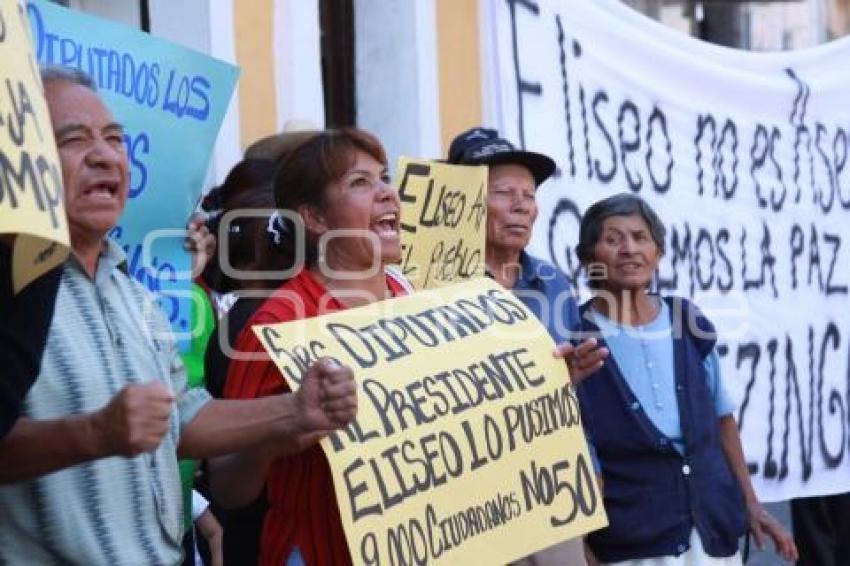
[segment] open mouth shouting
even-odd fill
[[[398,212],[388,212],[377,217],[373,222],[374,231],[382,238],[398,238],[400,227],[400,220]]]
[[[86,185],[83,189],[80,196],[88,202],[92,204],[113,204],[120,200],[120,194],[121,184],[119,180],[115,179],[103,179],[92,182]]]

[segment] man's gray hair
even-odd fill
[[[62,81],[67,82],[85,87],[97,93],[97,87],[90,75],[78,69],[52,65],[42,67],[40,71],[42,83],[46,86],[48,83]]]

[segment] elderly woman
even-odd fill
[[[713,325],[692,303],[680,298],[661,298],[647,292],[664,250],[665,227],[649,206],[636,195],[621,194],[596,203],[587,210],[581,222],[577,254],[596,294],[583,308],[582,329],[602,337],[612,355],[607,364],[578,387],[585,426],[598,459],[609,526],[587,536],[592,551],[602,563],[638,565],[739,564],[738,541],[749,527],[760,547],[766,534],[773,539],[778,553],[790,560],[798,555],[790,535],[761,506],[753,490],[745,463],[732,405],[721,386]]]
[[[282,157],[274,182],[275,197],[278,208],[298,212],[306,233],[306,266],[279,288],[281,298],[272,295],[252,316],[236,341],[237,352],[262,353],[264,349],[251,330],[252,325],[283,322],[345,309],[404,294],[410,290],[409,284],[392,270],[375,268],[399,261],[401,253],[399,231],[400,203],[396,189],[389,184],[386,155],[379,141],[370,134],[353,128],[318,133]],[[224,505],[243,505],[255,499],[266,485],[269,507],[264,520],[260,552],[260,564],[347,564],[351,562],[335,498],[331,474],[326,458],[317,443],[318,436],[294,456],[280,457],[271,451],[259,451],[249,458],[232,459],[212,474],[213,491]],[[235,359],[230,364],[224,393],[227,398],[255,398],[286,390],[286,383],[274,364],[265,357],[263,361]],[[305,245],[291,237],[297,232],[290,219],[282,221],[283,240],[291,245]],[[322,250],[317,249],[321,237],[336,231],[346,231],[343,237],[328,238]],[[300,297],[300,304],[294,304],[292,296]]]
[[[546,155],[517,149],[508,141],[499,137],[496,130],[478,127],[458,135],[450,145],[448,163],[488,166],[487,216],[485,250],[486,271],[506,288],[511,289],[545,326],[554,340],[560,344],[559,351],[568,361],[574,383],[600,367],[608,353],[591,338],[574,349],[568,340],[579,325],[578,306],[566,277],[557,267],[526,252],[537,216],[536,189],[555,172],[555,162]],[[537,553],[516,563],[523,566],[540,565],[559,565],[582,566],[585,562],[581,539],[572,539]]]

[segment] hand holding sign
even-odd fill
[[[351,369],[329,358],[322,358],[310,366],[305,374],[300,387],[295,394],[297,421],[302,428],[298,443],[300,450],[313,444],[334,430],[344,427],[357,415],[357,388]]]
[[[217,243],[215,234],[211,233],[205,221],[204,217],[200,214],[196,214],[191,217],[187,227],[187,232],[184,241],[184,248],[192,257],[192,276],[197,277],[202,274],[207,264],[213,257],[216,251]]]
[[[601,368],[609,354],[609,349],[599,346],[597,342],[594,338],[588,338],[577,346],[567,342],[562,343],[557,346],[553,353],[555,357],[564,359],[569,369],[570,380],[574,385],[578,384],[597,370]]]
[[[578,402],[562,362],[552,358],[553,343],[544,327],[513,295],[494,281],[484,278],[345,311],[252,329],[304,406],[305,422],[324,430],[352,419],[349,425],[331,434],[321,443],[333,477],[338,513],[354,563],[504,563],[605,525],[606,521],[582,431]],[[356,384],[347,369],[306,364],[319,352],[348,363],[359,376]],[[578,347],[582,358],[593,359],[590,344]],[[336,510],[327,507],[316,512],[336,516]],[[353,405],[355,384],[361,405]]]

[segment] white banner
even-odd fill
[[[490,4],[491,76],[493,113],[504,136],[529,149],[545,152],[558,162],[558,174],[537,191],[541,211],[530,251],[555,262],[568,274],[577,272],[576,246],[579,215],[598,199],[631,190],[651,203],[667,225],[667,252],[659,271],[659,291],[693,298],[722,331],[719,346],[726,386],[739,404],[737,413],[747,461],[758,493],[764,501],[850,490],[850,382],[848,360],[850,353],[850,222],[850,168],[848,142],[850,131],[850,39],[812,49],[786,53],[752,53],[710,45],[669,29],[614,1],[500,0]]]

